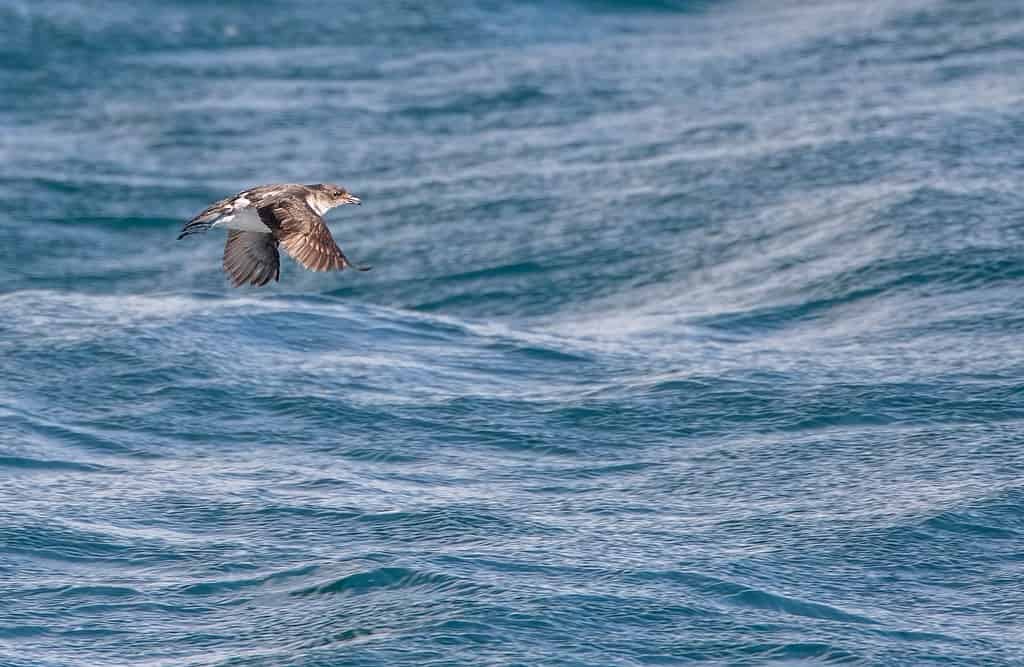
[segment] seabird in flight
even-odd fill
[[[321,216],[332,208],[346,204],[361,204],[360,199],[339,186],[330,184],[277,184],[254,187],[214,203],[189,221],[184,227],[178,239],[217,227],[227,228],[228,232],[223,259],[223,267],[235,288],[245,284],[264,286],[272,279],[278,281],[280,273],[278,246],[307,269],[315,271],[342,270],[348,266],[364,272],[370,268],[352,264],[337,245]]]

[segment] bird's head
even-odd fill
[[[361,204],[361,200],[341,186],[332,184],[316,184],[318,185],[308,186],[317,191],[322,204],[326,210],[328,209],[347,204]]]

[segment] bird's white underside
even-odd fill
[[[233,214],[226,215],[217,220],[211,227],[219,227],[244,231],[249,231],[267,233],[272,232],[260,219],[258,214],[255,209],[250,208],[246,208]]]
[[[250,201],[244,197],[240,197],[232,202],[232,212],[222,216],[210,226],[245,231],[249,231],[265,233],[271,233],[270,228],[265,225],[254,208],[249,207]],[[318,200],[311,198],[307,198],[307,203],[319,216],[329,210],[321,206]]]

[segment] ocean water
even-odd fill
[[[0,315],[0,663],[3,667],[453,665],[1024,664],[1024,199],[1024,5],[1011,0],[591,1],[370,3],[0,0]],[[280,284],[231,290],[220,269],[223,234],[174,240],[183,221],[212,201],[257,183],[339,181],[365,200],[327,216],[346,254],[374,271],[313,274],[284,259]]]

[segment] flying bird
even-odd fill
[[[275,184],[255,187],[214,203],[185,224],[178,239],[218,227],[228,229],[228,234],[223,257],[223,267],[235,288],[246,284],[264,286],[271,280],[279,281],[280,269],[278,246],[307,269],[314,271],[340,271],[348,266],[364,272],[370,268],[352,264],[336,243],[321,215],[338,206],[362,202],[341,186],[330,184]]]

